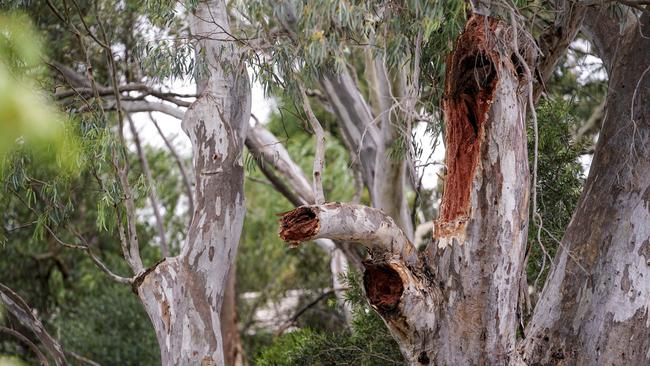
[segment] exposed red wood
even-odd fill
[[[468,22],[464,31],[457,41],[455,51],[448,56],[443,110],[446,124],[446,160],[447,172],[444,183],[444,192],[438,220],[435,226],[435,237],[452,235],[462,229],[469,214],[470,206],[470,193],[473,179],[479,159],[481,145],[484,133],[484,123],[487,119],[495,88],[498,81],[497,66],[499,55],[493,50],[495,40],[486,35],[493,33],[498,21],[475,14]]]
[[[319,230],[319,221],[317,217],[317,208],[313,207],[302,206],[283,214],[280,219],[280,227],[279,236],[291,245],[296,245],[303,241],[308,240],[316,235]]]
[[[365,269],[364,276],[364,285],[370,304],[374,306],[382,313],[387,313],[396,308],[401,298],[404,288],[402,280],[398,273],[390,265],[381,263],[377,264],[367,260],[364,264]]]

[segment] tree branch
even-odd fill
[[[315,202],[315,198],[312,189],[301,168],[294,162],[285,148],[279,140],[270,132],[261,125],[256,125],[248,129],[246,140],[246,146],[256,159],[258,165],[267,164],[273,167],[289,184],[290,188],[296,192],[300,199],[300,203],[296,204],[295,199],[290,198],[291,202],[297,205],[304,204],[311,204]]]
[[[156,189],[150,168],[141,143],[139,135],[134,122],[130,114],[126,115],[136,148],[141,167],[143,171],[147,184],[149,187],[148,194],[156,222],[156,226],[160,240],[161,252],[164,258],[170,256],[170,251],[167,242],[163,219],[160,212]]]
[[[64,366],[68,364],[61,346],[46,330],[41,322],[36,316],[36,312],[28,306],[26,302],[15,292],[0,282],[0,299],[4,304],[6,309],[15,317],[19,320],[21,324],[31,330],[47,350],[57,366]]]
[[[188,201],[190,221],[191,221],[194,211],[195,206],[194,201],[193,192],[185,166],[181,159],[176,150],[169,140],[165,135],[159,126],[158,123],[151,113],[149,113],[149,117],[153,123],[156,129],[163,140],[165,144],[174,158],[180,172],[184,186],[185,186]]]
[[[280,222],[280,237],[291,245],[296,245],[302,242],[322,238],[343,241],[356,242],[366,247],[375,256],[398,259],[409,264],[414,264],[417,260],[417,251],[401,229],[392,219],[380,210],[361,205],[334,203],[328,203],[321,205],[301,206],[282,215]]]
[[[322,175],[324,167],[325,153],[325,136],[324,131],[320,123],[316,117],[312,109],[308,98],[305,92],[304,86],[299,85],[299,88],[304,110],[307,116],[308,120],[315,135],[316,143],[316,147],[313,166],[313,182],[312,186],[316,204],[321,204],[325,202],[322,181]]]
[[[28,346],[36,355],[39,360],[41,366],[45,366],[49,365],[48,359],[34,343],[25,336],[17,331],[16,330],[0,326],[0,333],[4,333],[14,337],[20,341]]]
[[[551,76],[559,59],[564,56],[569,45],[574,40],[580,29],[587,11],[587,7],[575,1],[569,0],[556,0],[554,6],[557,14],[554,23],[547,27],[539,38],[541,56],[537,64],[537,70],[540,81],[535,85],[533,93],[534,99],[536,102],[541,95],[544,89],[544,84]]]

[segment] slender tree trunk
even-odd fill
[[[242,366],[246,364],[246,360],[239,332],[237,319],[236,288],[236,262],[233,262],[228,275],[223,303],[221,310],[221,332],[223,340],[224,358],[226,366]]]
[[[250,114],[250,87],[245,67],[236,53],[235,42],[228,41],[230,35],[225,2],[221,1],[199,2],[191,27],[192,33],[200,42],[202,61],[206,65],[209,76],[202,84],[202,93],[184,114],[183,127],[192,144],[196,187],[194,216],[189,230],[187,242],[183,247],[179,256],[166,259],[139,275],[133,284],[152,321],[161,351],[162,365],[224,365],[220,316],[228,273],[235,256],[242,228],[245,209],[244,200],[242,151]]]
[[[522,348],[524,358],[529,364],[544,365],[650,365],[650,316],[648,312],[650,292],[650,103],[650,40],[642,31],[650,27],[650,15],[646,11],[636,25],[628,27],[622,36],[617,36],[618,22],[610,25],[614,28],[604,29],[605,22],[598,22],[604,35],[619,37],[612,59],[605,58],[610,75],[605,117],[588,177],[582,196],[554,261],[554,267],[544,288],[530,324]]]

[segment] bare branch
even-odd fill
[[[556,10],[556,18],[553,24],[546,28],[540,37],[540,58],[537,65],[537,70],[540,83],[535,85],[534,94],[534,100],[537,101],[543,92],[544,84],[551,76],[559,59],[564,56],[569,45],[575,38],[581,27],[584,18],[587,11],[586,7],[578,2],[569,0],[558,0],[554,2]]]
[[[35,314],[36,312],[28,306],[26,302],[15,292],[0,282],[0,299],[4,304],[6,309],[15,317],[19,320],[21,324],[31,330],[47,350],[57,366],[64,366],[68,364],[61,346],[55,339],[51,337]]]
[[[246,140],[246,145],[257,161],[259,166],[263,164],[267,164],[271,166],[285,179],[300,198],[300,203],[296,204],[294,200],[290,199],[295,205],[307,204],[311,204],[315,202],[314,194],[311,187],[302,170],[293,160],[281,142],[269,131],[261,125],[256,125],[248,129]]]
[[[153,88],[143,83],[132,83],[118,86],[118,92],[124,92],[135,91],[143,93],[142,97],[149,95],[171,102],[182,107],[188,107],[192,103],[178,98],[196,98],[197,94],[182,94],[170,92],[164,92]],[[76,87],[78,88],[68,90],[58,91],[53,95],[57,99],[63,99],[78,95],[86,97],[91,97],[93,92],[92,88],[86,87]],[[98,86],[98,92],[100,96],[112,96],[114,92],[113,88]],[[69,73],[71,70],[67,70]]]
[[[178,119],[182,119],[185,113],[185,111],[181,109],[165,103],[159,102],[151,102],[143,100],[141,101],[122,101],[122,107],[124,111],[128,113],[147,112],[160,112],[169,115]],[[116,104],[112,103],[105,106],[105,110],[111,110],[116,108]]]
[[[307,116],[309,122],[315,135],[316,143],[316,148],[313,166],[313,191],[315,198],[315,204],[321,204],[325,202],[325,200],[322,183],[322,175],[324,167],[325,153],[325,136],[324,131],[320,123],[316,117],[313,111],[308,98],[302,85],[299,85],[299,88],[302,100],[304,110]]]
[[[160,210],[155,186],[151,171],[141,143],[139,135],[134,122],[130,114],[126,115],[136,148],[141,167],[143,171],[147,184],[149,187],[148,194],[150,202],[156,222],[156,226],[160,242],[161,252],[164,258],[170,256],[170,251],[167,242],[163,219]]]
[[[44,366],[49,365],[48,359],[34,343],[25,336],[17,331],[16,330],[0,326],[0,333],[4,333],[14,337],[20,341],[28,346],[36,355],[39,360],[40,365]]]
[[[595,47],[597,55],[601,58],[608,73],[611,71],[612,63],[620,45],[622,38],[620,32],[619,23],[611,17],[610,12],[606,7],[602,6],[592,7],[587,8],[583,24],[582,30],[592,42]],[[627,13],[628,18],[627,25],[636,24],[633,14]]]
[[[359,243],[369,249],[376,256],[399,259],[411,264],[417,262],[417,253],[415,248],[404,233],[392,219],[380,210],[361,205],[334,203],[323,204],[323,205],[302,206],[284,214],[280,221],[280,237],[291,245],[297,245],[302,242],[322,238]]]
[[[75,359],[89,365],[94,366],[102,366],[97,362],[92,360],[78,354],[74,352],[69,351],[65,351],[65,353],[71,356]]]
[[[172,155],[173,156],[178,167],[182,178],[183,183],[185,187],[188,200],[190,222],[194,211],[194,199],[192,189],[187,172],[184,164],[174,147],[169,140],[165,135],[159,126],[158,123],[151,113],[149,113],[149,117],[153,123],[162,139]]]

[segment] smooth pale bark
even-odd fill
[[[228,272],[235,256],[242,228],[245,208],[244,204],[242,151],[250,114],[250,87],[245,66],[240,63],[235,42],[227,41],[229,30],[225,1],[211,1],[199,4],[191,24],[192,35],[200,40],[204,57],[200,60],[207,65],[209,77],[201,83],[201,94],[184,115],[182,124],[192,143],[195,178],[195,210],[187,240],[179,256],[166,259],[138,276],[133,285],[152,321],[161,350],[162,365],[224,365],[220,319],[220,313]]]
[[[609,37],[596,42],[601,45],[612,44],[614,37],[618,38],[617,50],[608,49],[609,84],[605,117],[584,191],[555,259],[553,269],[545,286],[528,328],[522,350],[524,360],[530,364],[549,365],[644,365],[650,364],[650,316],[648,312],[650,295],[650,106],[650,40],[642,32],[650,27],[650,16],[646,11],[637,23],[627,29],[623,35],[617,36],[618,24],[611,21],[613,28],[604,28],[608,24],[602,21],[589,30],[590,34]]]
[[[346,70],[342,70],[337,74],[324,74],[320,82],[334,112],[337,117],[337,121],[351,154],[351,159],[360,166],[364,184],[372,191],[375,175],[375,161],[377,153],[377,145],[381,140],[381,133],[370,109],[363,97],[350,73]]]
[[[364,287],[370,303],[382,318],[397,341],[407,362],[414,365],[475,365],[508,363],[515,346],[517,294],[522,270],[527,229],[529,189],[525,126],[527,85],[513,63],[512,33],[504,24],[476,15],[471,18],[448,62],[445,111],[448,171],[440,217],[435,226],[434,241],[421,256],[394,220],[380,210],[353,204],[332,204],[300,207],[282,216],[280,237],[292,244],[315,238],[325,238],[357,242],[369,248],[371,259],[364,262]],[[529,49],[519,51],[529,55]]]

